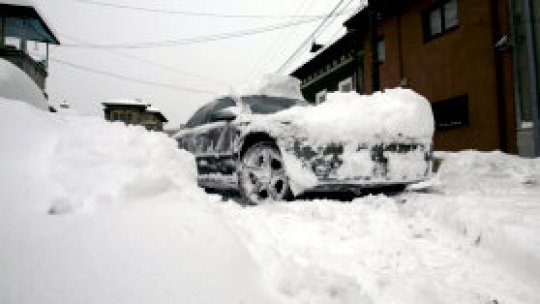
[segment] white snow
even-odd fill
[[[105,102],[104,103],[104,104],[111,105],[131,105],[147,107],[149,105],[145,103],[138,99],[120,98],[113,98],[115,99],[110,99]]]
[[[109,123],[97,118],[51,114],[12,100],[0,99],[0,303],[300,303],[449,304],[540,303],[540,159],[525,159],[496,152],[436,153],[445,160],[436,178],[420,187],[395,196],[377,195],[358,198],[349,203],[323,199],[276,203],[249,208],[208,195],[196,187],[194,161],[191,155],[176,148],[176,143],[164,135],[120,123]]]
[[[255,208],[245,209],[231,203],[221,205],[223,215],[230,219],[260,263],[266,265],[280,291],[300,303],[408,303],[413,304],[452,303],[540,303],[540,265],[540,159],[525,159],[496,152],[490,153],[467,151],[459,153],[437,153],[444,161],[438,176],[427,193],[410,191],[392,197],[381,195],[358,198],[349,203],[321,200],[265,205]]]
[[[327,94],[327,101],[316,106],[304,107],[297,107],[275,114],[279,119],[291,121],[308,132],[308,138],[318,143],[345,142],[391,142],[399,137],[409,137],[420,143],[431,143],[434,130],[434,121],[432,111],[429,103],[424,97],[409,89],[395,88],[375,93],[371,95],[362,95],[354,92],[346,93],[336,92]]]
[[[175,142],[162,134],[146,131],[140,127],[127,127],[120,123],[108,123],[98,118],[74,116],[56,116],[10,100],[0,99],[1,118],[0,123],[0,186],[0,303],[280,303],[280,299],[265,281],[260,269],[223,220],[211,210],[211,200],[195,183],[194,158],[186,152],[177,149]]]
[[[8,99],[12,99],[25,102],[43,110],[47,110],[48,108],[47,102],[42,91],[26,73],[10,62],[4,59],[0,58],[0,97]]]
[[[288,75],[270,74],[264,74],[261,78],[257,79],[252,83],[244,88],[242,88],[235,94],[247,96],[250,95],[261,95],[303,100],[304,99],[301,93],[301,82],[296,78]]]

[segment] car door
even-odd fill
[[[186,129],[184,130],[179,138],[179,145],[183,148],[193,153],[196,158],[198,174],[198,180],[200,185],[207,188],[236,188],[237,184],[236,167],[236,160],[233,153],[235,136],[236,133],[233,124],[229,121],[224,121],[217,119],[216,113],[228,107],[232,107],[237,106],[232,98],[221,98],[203,107],[198,111],[194,115],[186,125]]]

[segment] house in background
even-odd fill
[[[48,75],[49,44],[59,45],[60,43],[43,17],[33,5],[25,0],[0,0],[0,57],[14,64],[26,73],[37,85],[45,93],[46,79]]]
[[[139,125],[144,126],[147,130],[158,131],[163,131],[163,125],[168,121],[162,113],[156,108],[137,99],[119,99],[117,100],[112,100],[102,103],[104,107],[104,113],[106,121],[120,121],[130,125]]]
[[[168,121],[158,108],[151,106],[148,106],[143,114],[141,124],[147,128],[148,130],[159,131],[163,131],[163,125],[168,122]]]
[[[326,92],[355,90],[360,93],[367,93],[398,86],[408,87],[427,97],[431,102],[436,122],[435,149],[452,151],[465,149],[492,150],[497,149],[526,156],[540,156],[538,112],[537,72],[538,46],[540,30],[536,21],[540,17],[539,4],[531,0],[486,0],[482,1],[460,0],[371,0],[368,6],[345,22],[347,33],[333,44],[325,48],[310,60],[291,73],[301,80],[303,93],[307,100],[314,102],[324,102]]]

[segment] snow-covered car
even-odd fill
[[[266,200],[283,200],[305,192],[350,192],[357,193],[367,188],[391,186],[401,186],[421,181],[429,177],[432,154],[433,119],[429,105],[422,97],[409,90],[396,89],[380,95],[383,101],[367,99],[355,93],[329,95],[329,102],[315,106],[308,105],[304,100],[257,95],[220,97],[200,108],[175,137],[180,147],[193,153],[196,159],[199,185],[207,189],[240,191],[243,203],[256,204]],[[408,121],[418,119],[423,121]]]

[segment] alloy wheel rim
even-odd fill
[[[260,202],[269,200],[274,201],[281,200],[285,197],[288,185],[288,181],[281,156],[275,149],[263,146],[260,146],[252,150],[248,151],[243,160],[242,180],[246,195],[252,202]]]

